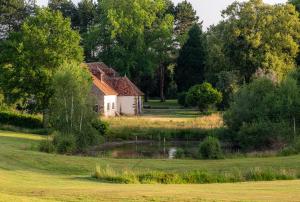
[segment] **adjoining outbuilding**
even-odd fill
[[[142,113],[143,103],[143,99],[144,93],[132,82],[125,76],[121,77],[114,69],[109,67],[101,62],[97,62],[93,63],[86,63],[92,75],[93,79],[93,83],[92,94],[94,94],[96,98],[95,105],[95,111],[100,113],[105,116],[128,115],[139,115]]]

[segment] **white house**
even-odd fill
[[[142,98],[144,94],[139,90],[137,86],[130,81],[127,77],[120,77],[118,73],[114,69],[110,68],[100,61],[95,63],[89,63],[87,64],[92,75],[93,79],[93,86],[92,93],[96,96],[95,107],[95,111],[101,113],[105,116],[126,115],[138,115],[142,113],[143,103]]]

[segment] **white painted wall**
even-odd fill
[[[115,116],[116,114],[118,104],[117,101],[117,96],[113,95],[109,96],[104,96],[104,116]],[[112,107],[114,103],[114,110]],[[109,110],[108,107],[108,103],[109,105]]]
[[[135,96],[118,96],[118,109],[119,113],[127,115],[135,115],[134,107],[135,101]]]
[[[135,112],[135,104],[141,103],[140,104],[140,114],[142,111],[142,98],[140,95],[139,97],[135,96],[118,96],[117,98],[118,108],[118,112],[125,115],[136,115]],[[139,99],[141,101],[139,102],[135,101],[135,99]]]

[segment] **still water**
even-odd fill
[[[92,150],[88,152],[88,156],[89,155],[101,157],[124,158],[151,158],[172,159],[178,156],[179,151],[182,157],[189,158],[196,158],[197,156],[199,145],[200,142],[192,141],[174,141],[170,142],[146,141],[136,142],[132,142],[116,143],[108,143],[103,145],[99,147],[96,147]]]

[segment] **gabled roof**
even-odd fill
[[[105,81],[111,86],[115,89],[119,96],[142,96],[145,94],[139,90],[126,76],[124,77],[117,77],[111,78],[105,77]]]
[[[95,72],[99,71],[103,72],[106,76],[111,77],[115,77],[119,76],[118,72],[117,72],[112,68],[108,67],[107,65],[102,62],[96,62],[92,63],[87,63],[87,64],[89,68],[92,73]]]
[[[87,63],[89,69],[93,76],[94,85],[96,86],[107,95],[129,96],[143,96],[144,94],[143,92],[139,90],[139,88],[126,77],[120,77],[119,75],[114,69],[110,68],[103,63],[101,62],[97,62],[93,63]]]
[[[96,76],[92,75],[93,80],[93,84],[106,95],[118,95],[118,93],[116,91],[103,81],[99,80]]]

